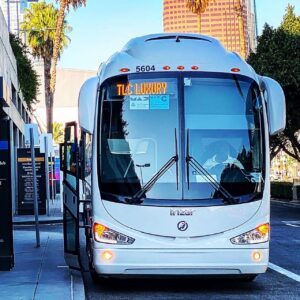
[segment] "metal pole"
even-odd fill
[[[51,166],[50,164],[51,180],[51,187],[52,195],[51,199],[52,201],[52,205],[54,202],[54,175],[53,160],[52,151],[50,154]]]
[[[16,1],[16,6],[17,20],[17,36],[19,39],[19,34],[20,30],[19,26],[20,28],[19,15],[19,1]]]
[[[10,0],[7,0],[7,20],[8,30],[10,33]]]
[[[47,215],[50,216],[50,209],[49,205],[50,199],[49,179],[49,170],[48,153],[48,139],[45,135],[44,139],[45,147],[45,167],[46,185],[46,199],[47,211]]]
[[[32,166],[33,180],[33,193],[35,221],[36,233],[36,247],[39,248],[40,246],[40,235],[39,228],[38,209],[37,189],[37,184],[35,160],[34,138],[33,135],[33,128],[30,128],[30,135],[31,155]]]
[[[19,200],[18,185],[18,177],[16,174],[15,179],[15,201],[12,202],[13,214],[18,214],[18,204]],[[18,162],[17,151],[18,147],[15,147],[14,160],[15,175],[16,173],[17,175],[18,166]]]

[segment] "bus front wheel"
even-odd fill
[[[90,275],[92,279],[92,281],[96,284],[97,284],[101,283],[101,279],[100,277],[96,272],[92,264],[89,264],[89,269]]]
[[[255,280],[258,275],[256,274],[246,274],[248,275],[244,275],[240,277],[239,276],[239,280],[242,282],[251,282]]]

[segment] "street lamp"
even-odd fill
[[[51,28],[49,27],[41,28],[37,28],[33,27],[31,28],[26,30],[24,29],[19,30],[24,32],[31,31],[43,31],[52,30],[56,30],[56,29],[55,27]]]

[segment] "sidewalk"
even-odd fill
[[[48,215],[39,215],[39,223],[43,224],[58,223],[62,223],[63,215],[62,217],[60,196],[59,193],[54,201],[50,200],[49,205],[50,209],[50,213],[48,217]],[[34,215],[15,215],[17,216],[13,216],[13,223],[16,224],[20,225],[31,224],[35,224],[35,219]]]
[[[300,210],[300,201],[291,200],[283,199],[276,199],[272,198],[271,200],[271,204],[279,205],[289,207],[295,208],[299,208]]]
[[[14,244],[15,266],[11,271],[5,272],[0,272],[0,299],[7,300],[69,300],[85,300],[83,280],[79,271],[70,271],[64,260],[63,238],[62,214],[60,211],[60,202],[58,198],[51,206],[51,210],[50,217],[46,216],[40,217],[41,222],[51,223],[56,222],[60,222],[60,224],[40,224],[40,248],[36,248],[36,243],[35,226],[31,225],[34,220],[34,216],[20,216],[14,217],[14,223],[18,226],[14,226]]]

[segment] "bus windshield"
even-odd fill
[[[148,77],[144,75],[130,75],[113,78],[101,85],[101,111],[99,119],[99,179],[100,189],[104,199],[108,194],[124,197],[132,197],[144,191],[140,197],[152,199],[187,200],[217,199],[224,196],[217,187],[223,187],[232,196],[242,196],[261,192],[263,180],[262,109],[260,94],[256,83],[247,77],[229,74],[205,74],[182,77],[175,74],[174,77]],[[190,163],[190,157],[206,172],[201,172]],[[172,160],[177,163],[170,163],[167,169],[163,167]],[[160,176],[156,174],[165,169]]]

